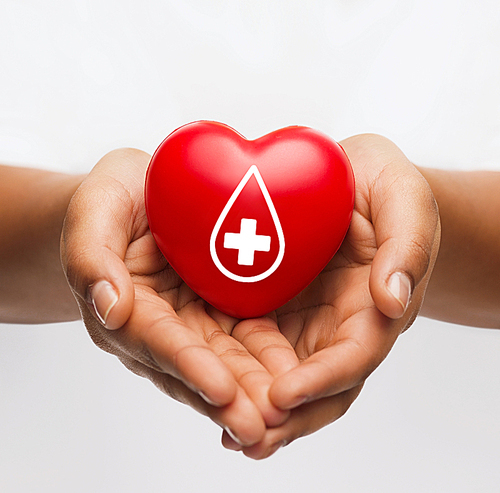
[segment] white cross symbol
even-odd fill
[[[224,248],[229,249],[238,249],[238,265],[247,265],[252,266],[254,263],[254,255],[255,251],[269,252],[270,248],[271,236],[259,235],[256,234],[257,220],[242,218],[240,225],[240,233],[225,233],[224,240]]]

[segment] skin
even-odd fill
[[[164,260],[151,237],[144,212],[143,184],[149,156],[133,149],[116,151],[104,157],[75,194],[68,209],[62,242],[63,265],[80,306],[89,333],[99,347],[118,356],[129,369],[152,380],[161,390],[206,414],[224,428],[222,439],[223,445],[257,459],[269,456],[282,445],[314,431],[339,418],[356,398],[366,378],[384,359],[400,333],[412,323],[420,307],[439,244],[439,223],[436,205],[427,182],[394,144],[382,137],[366,135],[346,140],[342,143],[353,164],[357,186],[355,212],[350,230],[342,248],[322,273],[303,293],[279,310],[260,319],[241,321],[228,317],[209,306],[187,287]],[[113,286],[119,299],[107,313],[105,326],[99,322],[92,296],[92,286],[104,279]],[[413,293],[410,305],[395,298],[388,289],[388,280],[395,271],[407,277]]]
[[[421,171],[430,184],[439,206],[441,219],[443,224],[443,236],[437,263],[432,276],[422,314],[429,317],[460,324],[486,328],[500,328],[500,305],[498,301],[500,296],[500,237],[499,225],[500,209],[500,173],[487,171],[459,172],[423,168]]]
[[[4,260],[1,269],[4,294],[11,282],[16,294],[0,300],[0,318],[7,322],[40,322],[52,319],[74,319],[77,315],[60,267],[56,267],[60,231],[62,265],[90,335],[99,347],[117,356],[130,370],[151,380],[160,390],[208,416],[223,428],[222,445],[258,460],[272,455],[278,448],[319,429],[343,415],[359,393],[367,377],[383,361],[399,335],[410,326],[421,309],[425,315],[471,325],[497,327],[500,310],[495,302],[499,294],[498,231],[498,174],[467,174],[415,168],[392,142],[377,135],[360,135],[341,142],[351,161],[356,179],[355,208],[351,227],[341,249],[315,281],[287,305],[261,319],[239,321],[225,315],[205,303],[182,282],[159,252],[149,232],[144,209],[143,186],[149,155],[133,149],[116,150],[104,157],[85,179],[29,170],[0,168],[2,196],[0,221],[13,233],[0,240]],[[29,269],[24,265],[31,254],[37,269]],[[38,286],[46,286],[53,299],[48,301]],[[36,221],[27,221],[34,210],[39,212]],[[390,283],[395,272],[403,284]],[[441,232],[440,216],[443,224],[442,248],[439,252]],[[103,295],[102,285],[112,289]],[[27,191],[21,197],[16,189]]]
[[[78,308],[66,282],[60,261],[59,240],[63,222],[70,199],[84,177],[33,169],[7,166],[0,166],[0,223],[1,227],[0,242],[0,321],[7,323],[40,323],[57,322],[77,319],[79,315]]]
[[[359,394],[365,380],[387,355],[399,335],[412,324],[419,311],[438,251],[440,236],[439,218],[431,190],[419,172],[391,142],[378,136],[366,135],[352,138],[341,143],[352,163],[356,179],[356,194],[353,220],[347,236],[341,248],[318,278],[294,300],[278,310],[276,323],[267,329],[273,331],[275,344],[289,342],[289,351],[294,351],[300,364],[288,372],[276,371],[275,355],[262,350],[261,336],[249,320],[236,326],[233,334],[276,377],[269,391],[270,401],[279,408],[292,410],[291,416],[283,425],[267,429],[263,440],[252,447],[239,447],[224,433],[222,440],[225,447],[243,451],[247,456],[258,459],[271,455],[278,448],[297,438],[311,433],[341,417]],[[387,290],[387,281],[392,272],[403,272],[411,279],[412,291],[411,301],[404,312]]]
[[[231,334],[237,321],[211,308],[185,285],[161,255],[150,233],[145,212],[143,192],[144,177],[150,157],[141,151],[126,149],[107,154],[97,165],[75,194],[68,209],[62,237],[62,257],[67,277],[77,299],[90,336],[99,347],[115,355],[133,372],[150,379],[162,391],[207,415],[241,443],[248,446],[260,442],[267,427],[279,425],[288,418],[289,411],[277,409],[266,396],[273,377]],[[103,278],[114,286],[119,298],[106,319],[106,327],[99,322],[92,298],[92,286]],[[113,212],[104,215],[103,210]]]

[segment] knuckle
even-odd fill
[[[122,159],[128,159],[132,160],[141,159],[141,160],[146,159],[150,160],[150,156],[144,151],[131,147],[122,147],[110,152],[107,156],[111,156],[115,158]]]
[[[256,357],[258,361],[262,361],[264,358],[264,354],[269,353],[272,355],[275,351],[279,351],[282,356],[284,352],[289,353],[292,358],[296,358],[296,354],[292,347],[279,343],[272,343],[263,347],[257,352]]]
[[[205,339],[207,343],[208,344],[212,346],[217,347],[220,343],[222,346],[227,339],[227,335],[225,332],[221,331],[213,331],[206,335]]]
[[[426,261],[430,261],[430,253],[431,247],[430,242],[426,235],[419,233],[415,233],[409,240],[408,247],[411,253],[420,258]]]
[[[408,240],[406,246],[406,252],[407,258],[412,259],[416,266],[415,273],[409,273],[412,278],[413,288],[417,285],[426,272],[428,271],[431,261],[432,244],[429,238],[424,234],[415,232]]]
[[[276,323],[267,317],[262,317],[258,319],[245,320],[241,321],[235,325],[231,334],[239,340],[243,342],[247,337],[254,335],[267,333],[271,332],[275,332],[277,330]]]
[[[248,352],[244,349],[239,347],[230,347],[222,349],[218,355],[220,359],[225,360],[230,360],[236,358],[245,358],[248,356]]]
[[[91,249],[83,247],[81,250],[70,249],[66,249],[65,255],[62,263],[63,265],[63,269],[69,285],[73,292],[83,300],[88,302],[89,294],[88,270],[89,260],[92,258],[91,253]]]
[[[260,380],[264,379],[266,380],[269,375],[265,370],[261,369],[254,369],[252,370],[248,370],[237,376],[237,380],[239,384],[243,386],[244,388],[248,385],[251,390],[255,383]]]

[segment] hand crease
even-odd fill
[[[293,348],[289,346],[283,345],[281,345],[277,343],[273,344],[269,344],[260,349],[260,350],[257,355],[257,359],[260,361],[261,358],[263,353],[268,350],[273,349],[284,350],[291,351],[296,357],[296,354]]]
[[[237,377],[237,382],[241,384],[242,384],[243,380],[250,376],[257,374],[264,375],[266,376],[270,374],[265,370],[261,369],[261,370],[254,369],[256,370],[250,370],[243,373]]]
[[[336,306],[334,304],[326,302],[321,302],[323,303],[316,304],[314,305],[304,306],[300,308],[291,310],[287,312],[281,313],[279,314],[279,318],[288,316],[292,314],[297,315],[298,315],[307,311],[312,310],[318,309],[324,307],[329,307],[334,309],[337,310]],[[305,321],[304,319],[304,323],[305,325]]]

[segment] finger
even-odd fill
[[[299,360],[294,349],[289,342],[280,331],[276,322],[270,318],[266,317],[261,318],[245,320],[238,323],[234,328],[231,335],[244,346],[248,352],[262,364],[272,376],[276,377],[285,373],[299,365]]]
[[[439,218],[436,203],[430,187],[425,179],[400,150],[391,142],[379,136],[373,135],[366,135],[344,140],[342,145],[351,159],[355,168],[357,187],[356,201],[358,206],[362,195],[367,202],[369,215],[375,229],[377,252],[373,260],[369,283],[372,296],[378,308],[389,318],[399,318],[405,313],[413,292],[429,271],[429,268],[435,260],[439,243]]]
[[[274,427],[283,424],[289,417],[289,411],[280,409],[272,404],[269,398],[269,389],[274,380],[272,376],[251,356],[244,349],[233,344],[233,348],[228,348],[222,352],[219,356],[222,360],[231,370],[237,381],[249,397],[255,404],[259,410],[267,427]]]
[[[294,410],[286,423],[279,427],[267,430],[263,439],[259,442],[250,447],[242,446],[232,440],[228,434],[222,433],[222,445],[229,450],[242,451],[247,457],[259,460],[269,457],[282,447],[288,445],[295,440],[313,433],[342,417],[360,393],[362,384],[354,388],[332,397],[325,398],[311,403],[305,404]]]
[[[149,161],[149,155],[140,151],[129,149],[123,149],[109,154],[101,160],[76,192],[68,208],[61,242],[62,262],[69,284],[77,297],[87,303],[94,314],[108,329],[115,329],[122,326],[130,315],[134,296],[133,285],[128,271],[123,262],[127,247],[141,229],[148,230],[144,211],[143,190],[144,175]]]
[[[213,351],[229,369],[238,383],[259,409],[267,426],[271,427],[281,425],[288,417],[290,412],[279,409],[270,402],[268,394],[269,389],[274,379],[264,366],[251,355],[245,347],[234,338],[224,332],[212,317],[208,317],[203,302],[186,304],[178,313],[180,317],[190,326],[203,326],[205,337]]]
[[[304,403],[340,393],[361,384],[382,361],[390,350],[400,332],[398,324],[383,315],[374,307],[370,307],[357,313],[345,321],[337,330],[335,340],[326,347],[313,354],[299,365],[287,373],[277,378],[271,387],[269,393],[270,399],[273,404],[282,409],[292,409]]]
[[[265,432],[265,425],[259,411],[240,387],[232,403],[224,407],[215,407],[203,400],[199,395],[188,388],[179,380],[171,376],[153,369],[129,357],[120,357],[122,363],[135,374],[148,379],[165,394],[190,407],[209,418],[224,429],[224,431],[238,447],[251,446],[263,439]]]
[[[160,372],[166,373],[180,380],[192,390],[196,392],[208,402],[216,406],[225,406],[234,400],[237,389],[237,384],[231,372],[216,354],[212,350],[203,335],[184,323],[176,314],[172,308],[151,289],[137,285],[134,307],[128,320],[119,331],[105,331],[101,336],[111,340],[115,347],[132,358]]]
[[[403,316],[416,289],[432,270],[438,252],[440,236],[439,219],[434,199],[429,187],[420,177],[411,178],[411,189],[402,194],[401,189],[405,183],[393,187],[394,191],[389,198],[372,212],[378,248],[372,263],[369,285],[371,293],[376,305],[385,315],[395,319]],[[381,181],[379,187],[388,186]],[[403,178],[396,179],[404,182]]]
[[[250,446],[261,441],[267,428],[262,415],[254,403],[246,394],[242,388],[238,387],[236,398],[228,405],[224,407],[210,407],[207,415],[215,422],[224,428],[225,432],[229,434],[235,442],[242,446]]]

